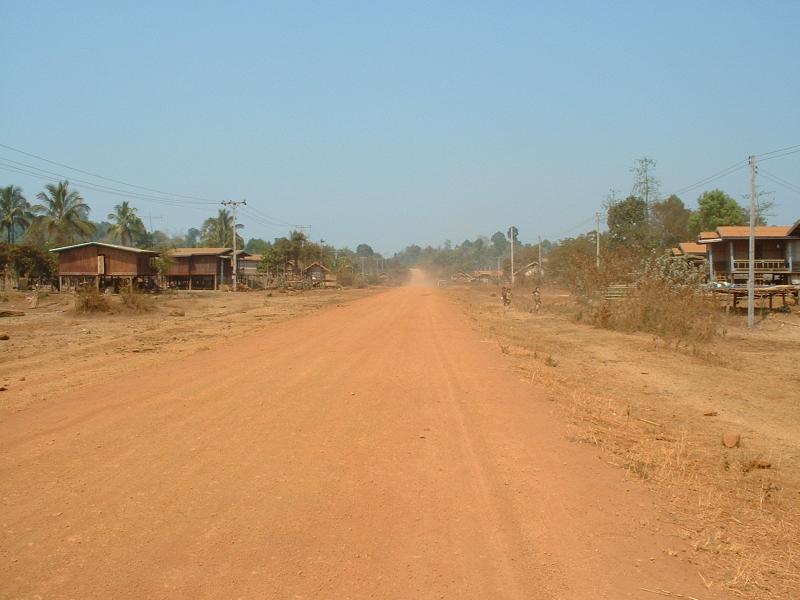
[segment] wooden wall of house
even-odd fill
[[[94,246],[85,246],[62,251],[58,253],[59,265],[59,275],[98,275],[98,247]]]
[[[139,273],[139,253],[112,248],[104,247],[96,247],[97,254],[105,256],[105,275],[110,276],[134,276],[142,274],[149,274],[149,270],[145,273]]]
[[[764,239],[757,239],[755,249],[755,258],[767,260],[780,260],[786,258],[786,240]],[[749,240],[746,239],[742,240],[733,240],[734,250],[734,260],[748,260],[749,256]],[[725,242],[717,245],[727,245],[729,242]]]
[[[205,275],[219,275],[219,264],[220,260],[218,256],[212,256],[196,255],[192,256],[172,257],[173,264],[166,274],[172,276]]]

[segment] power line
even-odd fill
[[[794,150],[785,152],[780,154],[775,154],[762,159],[760,162],[763,162],[795,154],[800,152],[800,148]]]
[[[800,150],[800,145],[794,145],[770,151],[754,155],[759,158],[767,156],[773,154],[784,152],[784,151],[797,149]]]
[[[0,147],[10,150],[41,161],[97,178],[114,183],[155,193],[189,200],[193,200],[217,204],[220,201],[211,199],[188,195],[181,194],[177,194],[126,182],[121,180],[111,178],[75,167],[56,161],[1,143]]]
[[[762,168],[759,168],[759,174],[776,183],[796,193],[800,194],[800,186],[787,181],[766,171]]]
[[[11,164],[2,165],[8,170],[13,170],[17,172],[39,178],[49,182],[56,182],[63,179],[79,183],[83,186],[93,190],[129,198],[133,198],[180,207],[197,206],[209,206],[217,203],[179,200],[157,197],[128,190],[116,188],[79,178],[75,178],[61,173],[51,171],[0,156],[0,161]]]
[[[691,191],[697,188],[734,173],[748,166],[747,160],[741,160],[714,174],[704,178],[690,185],[684,187],[672,193],[671,195],[680,195]]]

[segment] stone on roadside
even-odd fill
[[[6,333],[0,333],[0,340],[9,340],[10,338],[10,336]]]
[[[741,438],[741,434],[734,432],[724,432],[722,439],[723,445],[728,448],[733,448],[739,446]]]

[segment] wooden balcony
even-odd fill
[[[754,263],[754,272],[767,272],[771,273],[788,272],[789,270],[787,261],[783,259],[758,259],[753,261]],[[747,272],[749,269],[749,260],[734,260],[734,272]]]

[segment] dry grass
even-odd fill
[[[154,298],[145,294],[130,290],[128,291],[124,291],[120,296],[122,306],[129,311],[139,313],[151,312],[156,309]]]
[[[74,304],[73,308],[74,312],[81,314],[96,313],[109,313],[112,309],[112,305],[109,297],[101,293],[95,287],[87,287],[76,292],[74,299]]]
[[[545,385],[570,416],[573,440],[602,447],[607,453],[607,462],[660,489],[669,501],[687,540],[698,554],[709,553],[726,578],[713,584],[745,598],[792,598],[792,593],[800,588],[800,511],[797,482],[784,478],[780,460],[767,460],[745,448],[725,449],[719,441],[714,445],[704,433],[670,429],[649,419],[637,417],[636,410],[619,400],[569,388],[547,372],[550,356],[539,363],[532,364],[526,374],[533,380]]]
[[[663,499],[692,551],[686,558],[696,564],[706,586],[736,597],[757,599],[796,598],[800,585],[800,476],[791,457],[775,455],[778,451],[761,451],[747,438],[740,447],[729,449],[722,446],[719,428],[712,418],[674,419],[669,406],[659,406],[656,397],[639,404],[625,396],[609,396],[599,392],[600,380],[581,383],[567,373],[549,350],[540,349],[529,325],[549,316],[524,316],[514,310],[507,312],[487,298],[487,304],[474,304],[474,295],[466,309],[480,327],[489,326],[503,353],[515,359],[524,378],[545,388],[550,399],[559,404],[570,421],[571,438],[576,442],[591,444],[603,449],[606,461],[650,485]],[[680,318],[680,311],[673,316],[670,308],[666,322]],[[562,344],[570,343],[565,331]],[[630,302],[644,302],[644,295]]]

